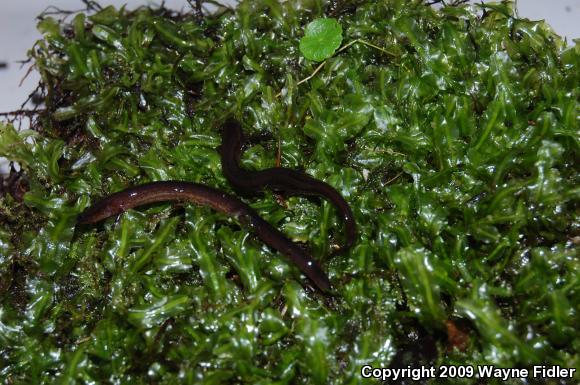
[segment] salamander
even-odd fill
[[[240,200],[224,192],[201,184],[177,181],[164,181],[148,183],[129,188],[109,195],[88,208],[77,217],[77,224],[93,224],[136,207],[156,202],[175,201],[184,201],[210,207],[217,211],[233,217],[246,226],[263,242],[287,257],[291,261],[296,264],[299,268],[321,291],[326,292],[330,291],[331,287],[330,281],[318,263],[300,247],[259,216],[255,210]]]

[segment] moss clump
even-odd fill
[[[108,7],[78,14],[66,24],[46,16],[38,25],[45,37],[29,52],[42,76],[46,107],[33,120],[32,131],[17,133],[9,123],[0,127],[0,154],[22,165],[20,190],[5,184],[0,203],[0,376],[10,383],[289,383],[336,384],[361,382],[360,365],[403,366],[410,364],[493,364],[508,367],[542,364],[578,367],[579,286],[578,153],[579,47],[568,48],[544,23],[516,18],[509,3],[472,7],[463,5],[436,10],[418,1],[265,1],[242,2],[236,9],[199,20],[191,14],[144,8],[133,11]],[[351,253],[328,260],[330,244],[340,241],[340,224],[330,204],[291,197],[283,208],[271,194],[249,201],[261,214],[295,240],[307,242],[315,256],[321,259],[340,295],[330,299],[304,287],[296,269],[225,218],[205,208],[164,204],[126,213],[99,226],[74,230],[74,216],[100,196],[146,181],[172,179],[194,181],[231,191],[221,173],[218,153],[220,121],[229,114],[240,119],[254,144],[245,152],[244,167],[259,169],[274,165],[280,142],[281,165],[305,170],[339,189],[351,204],[360,225],[360,241]],[[305,25],[319,17],[335,17],[343,28],[343,44],[364,39],[335,54],[307,81],[318,65],[303,58],[297,46]],[[478,383],[470,377],[460,383]]]

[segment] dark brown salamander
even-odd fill
[[[239,200],[223,192],[213,188],[190,182],[165,181],[148,183],[127,189],[110,195],[88,208],[77,217],[77,224],[92,224],[121,213],[135,207],[156,202],[173,201],[186,201],[210,207],[217,211],[230,215],[249,227],[264,243],[286,256],[299,267],[302,272],[313,281],[320,290],[328,292],[331,286],[329,280],[318,263],[297,245],[288,239],[285,235],[261,218],[251,207]]]
[[[344,222],[346,236],[345,245],[337,251],[341,253],[352,247],[356,240],[356,224],[351,208],[341,195],[333,187],[302,172],[282,167],[276,167],[258,171],[249,171],[240,167],[240,162],[244,140],[241,125],[236,121],[228,119],[222,127],[222,143],[219,149],[221,157],[222,172],[236,191],[246,195],[255,195],[259,192],[267,189],[287,195],[300,195],[321,196],[326,198],[334,205]]]

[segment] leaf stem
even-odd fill
[[[360,39],[356,39],[346,44],[336,51],[336,52],[333,56],[345,50],[356,43],[360,43],[366,45],[370,47],[378,50],[391,56],[392,57],[396,57],[397,55],[383,48],[364,40]],[[326,59],[320,63],[310,75],[303,79],[297,82],[296,85],[297,86],[306,82],[313,78],[324,66],[328,59]],[[282,95],[282,91],[281,91],[275,95],[275,99]]]

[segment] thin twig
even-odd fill
[[[444,0],[434,0],[430,2],[428,2],[424,3],[428,6],[435,5],[433,4],[443,3],[443,5],[446,5]]]
[[[312,74],[305,78],[299,81],[296,85],[299,85],[310,80],[311,79],[319,72],[326,63],[327,59],[317,66],[317,67],[313,72]]]
[[[203,2],[210,4],[211,4],[219,8],[221,8],[220,7],[230,11],[234,11],[235,9],[235,8],[226,4],[223,4],[218,1],[212,0],[206,0]]]
[[[396,57],[397,55],[381,47],[375,45],[367,41],[361,39],[357,39],[357,42],[361,42],[360,43],[376,49],[381,51],[393,57]]]
[[[356,43],[360,43],[376,49],[389,55],[395,58],[397,55],[393,53],[371,43],[361,39],[356,39],[346,44],[338,50],[336,51],[335,55],[345,50]],[[310,80],[323,68],[326,63],[328,59],[326,59],[316,67],[316,68],[310,75],[296,83],[296,87],[297,86]],[[282,95],[282,90],[274,96],[277,98]]]
[[[449,5],[454,6],[458,6],[469,2],[469,0],[455,0]]]
[[[21,87],[24,81],[32,71],[34,67],[34,64],[32,64],[28,69],[24,76],[23,77],[20,81],[19,83],[19,87]]]
[[[398,174],[386,182],[385,185],[389,185],[390,184],[397,179],[403,174],[403,172],[399,172]]]
[[[297,86],[303,83],[308,81],[314,77],[323,67],[325,64],[327,60],[324,60],[323,62],[319,64],[313,72],[307,77],[299,81],[296,85]],[[281,96],[282,95],[282,91],[279,92],[279,93],[275,95],[275,98],[277,98]]]
[[[339,53],[356,43],[360,43],[376,49],[393,57],[396,57],[397,55],[383,48],[369,42],[365,40],[359,38],[352,41],[347,44],[339,49],[336,53]]]
[[[103,9],[101,5],[98,2],[90,0],[80,0],[85,4],[87,11],[95,10],[93,11],[100,11]]]
[[[196,18],[200,23],[203,19],[202,0],[187,0],[188,3],[193,10]]]
[[[62,9],[55,6],[50,5],[43,11],[42,11],[38,17],[41,17],[55,15],[70,15],[76,13],[78,13],[84,11],[84,9],[74,10],[76,11],[66,10]]]
[[[26,64],[32,61],[32,58],[30,57],[26,58],[28,59],[22,60],[18,60],[14,62],[20,64],[20,68],[21,70],[24,66]],[[34,48],[35,44],[36,46],[36,42],[33,47]]]
[[[32,116],[48,111],[45,109],[35,109],[31,110],[27,109],[20,109],[18,110],[6,112],[0,112],[0,116],[16,116],[21,115]]]
[[[361,39],[356,39],[348,43],[342,47],[336,52],[337,54],[343,51],[354,44],[360,40]]]
[[[21,104],[20,109],[24,109],[25,105],[31,100],[38,91],[43,89],[43,85],[42,82],[39,82],[36,88],[30,93],[25,101]],[[37,109],[35,106],[35,110]]]

